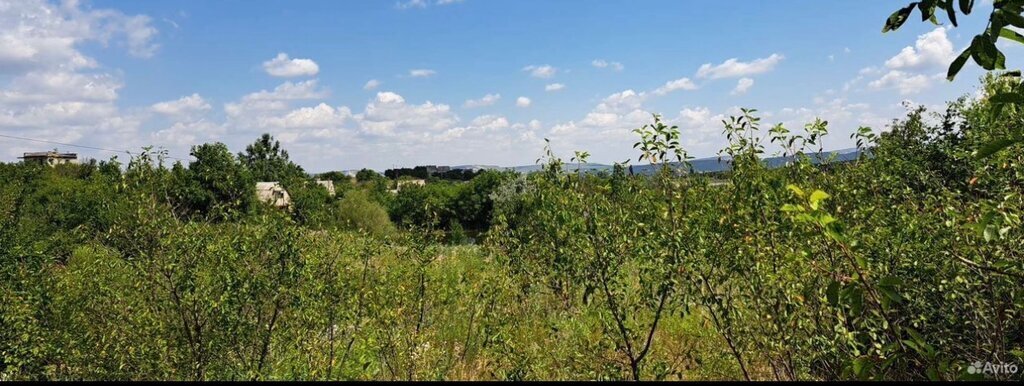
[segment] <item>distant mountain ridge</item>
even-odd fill
[[[842,149],[810,154],[811,161],[816,164],[831,159],[831,162],[846,162],[853,161],[859,158],[861,151],[855,148]],[[729,158],[707,157],[689,161],[695,172],[699,173],[720,172],[729,170],[731,166]],[[510,170],[521,173],[528,173],[541,170],[543,166],[535,164],[522,166],[504,167],[492,165],[466,165],[452,166],[451,169],[490,170]],[[585,172],[595,172],[606,171],[611,172],[614,166],[606,164],[590,163],[579,165],[571,163],[565,163],[562,168],[567,171],[574,171],[578,167]],[[782,166],[795,160],[794,156],[777,156],[763,158],[763,162],[770,168]],[[648,164],[632,164],[634,174],[650,175],[656,171],[656,167]],[[673,167],[679,163],[672,163]]]

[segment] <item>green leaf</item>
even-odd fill
[[[1017,139],[1001,138],[990,142],[982,147],[976,151],[976,158],[980,159],[984,159],[1005,148],[1014,144],[1020,140]]]
[[[971,47],[963,51],[951,64],[948,71],[947,76],[947,81],[953,81],[958,72],[962,69],[967,60],[971,55]]]
[[[908,19],[915,5],[916,4],[912,3],[910,5],[904,8],[900,9],[895,12],[888,18],[884,27],[882,31],[884,33],[895,30],[899,29]]]
[[[953,4],[952,1],[946,3],[944,7],[946,11],[947,15],[947,16],[954,27],[958,26],[955,9]]]
[[[965,15],[969,15],[971,12],[973,7],[974,1],[975,0],[959,0],[959,3],[960,9]]]
[[[999,36],[1005,38],[1015,41],[1019,43],[1024,44],[1024,36],[1017,32],[1013,30],[1004,27],[1000,31]]]
[[[785,187],[799,197],[803,198],[805,194],[803,190],[797,186],[793,184],[789,184]]]
[[[1014,104],[1024,105],[1024,95],[1019,93],[1009,92],[1003,92],[990,96],[988,100],[992,103],[999,104],[1003,104],[1007,103]]]
[[[820,202],[830,197],[828,194],[820,190],[816,190],[812,192],[809,198],[810,205],[812,209],[818,209]]]
[[[803,208],[799,206],[791,204],[784,204],[781,209],[784,212],[796,212],[803,211]]]
[[[1000,61],[999,57],[1001,54],[986,32],[986,34],[978,35],[973,39],[971,46],[971,53],[974,61],[987,70],[995,70]]]
[[[902,283],[898,278],[891,276],[883,277],[879,282],[879,289],[886,298],[888,300],[894,303],[901,303],[904,299],[897,290]]]
[[[922,22],[932,20],[934,16],[934,4],[927,1],[918,2],[917,6],[921,14]]]
[[[868,378],[868,376],[873,365],[869,357],[865,356],[862,356],[854,359],[852,364],[854,373],[858,378],[863,380]]]
[[[839,302],[839,297],[840,283],[836,281],[832,281],[826,288],[826,298],[829,304],[834,307],[838,306]]]
[[[1007,23],[1016,27],[1020,28],[1024,28],[1024,18],[1019,14],[1011,12],[1005,12],[1001,10],[996,11],[996,15]]]

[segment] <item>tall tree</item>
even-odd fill
[[[281,148],[280,142],[276,140],[269,134],[265,133],[252,144],[248,145],[245,151],[238,154],[239,159],[251,172],[254,178],[259,181],[282,181],[297,178],[305,178],[305,172],[300,166],[290,161],[288,152]]]
[[[255,187],[253,179],[248,170],[235,158],[224,144],[219,143],[209,143],[193,147],[191,155],[196,159],[189,164],[188,173],[197,189],[192,190],[188,201],[195,211],[211,215],[216,218],[231,217],[232,212],[248,210],[255,196]]]

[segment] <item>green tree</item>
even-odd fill
[[[245,151],[238,154],[239,159],[250,171],[257,181],[276,182],[284,181],[293,178],[307,178],[302,168],[290,160],[288,152],[281,147],[280,142],[276,140],[269,134],[265,133],[253,143],[247,146]]]
[[[231,218],[246,213],[255,201],[255,181],[248,169],[236,159],[224,144],[219,143],[205,144],[192,147],[191,155],[196,159],[189,164],[188,177],[182,175],[182,179],[191,179],[191,182],[183,182],[187,188],[188,202],[192,210],[210,216],[215,219]]]
[[[356,180],[361,183],[368,182],[373,182],[378,180],[382,180],[387,179],[379,173],[375,171],[370,169],[365,168],[360,170],[356,174]]]

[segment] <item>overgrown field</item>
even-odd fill
[[[679,131],[658,119],[637,130],[639,161],[662,167],[656,176],[632,176],[621,166],[611,173],[587,174],[572,171],[589,156],[581,150],[565,161],[548,151],[542,172],[526,175],[488,172],[465,182],[436,181],[390,194],[387,179],[365,170],[354,185],[335,173],[339,196],[327,196],[267,136],[236,157],[219,144],[196,146],[192,163],[165,167],[158,153],[144,153],[123,167],[115,162],[53,168],[0,164],[0,379],[334,379],[687,379],[802,380],[1020,378],[1022,374],[979,375],[967,371],[973,362],[1012,363],[1024,371],[1024,248],[1020,222],[1024,169],[1020,143],[983,158],[976,151],[1024,122],[1015,105],[997,109],[984,97],[951,102],[945,111],[928,112],[918,107],[883,131],[859,130],[853,138],[864,152],[859,161],[812,164],[829,126],[820,120],[799,129],[763,124],[752,109],[723,123],[732,171],[714,176],[687,173]],[[255,202],[252,181],[282,180],[294,197],[292,211],[280,211]],[[774,154],[796,156],[796,163],[768,170],[758,158]],[[1005,84],[990,77],[982,85],[988,96]]]

